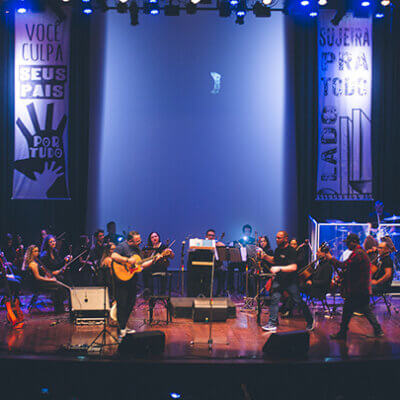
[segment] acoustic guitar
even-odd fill
[[[128,262],[124,264],[117,262],[113,260],[112,264],[112,268],[115,275],[119,280],[124,281],[128,281],[133,278],[135,274],[139,273],[144,269],[143,264],[149,261],[154,260],[157,258],[161,258],[171,256],[172,250],[168,248],[163,251],[163,252],[159,254],[155,254],[149,257],[143,259],[138,255],[136,254],[130,257]]]
[[[7,312],[7,321],[11,324],[13,329],[19,329],[23,327],[24,323],[24,317],[23,313],[20,308],[20,303],[18,298],[13,299],[7,279],[6,274],[7,274],[6,269],[1,258],[0,259],[0,273],[4,282],[5,287],[8,295],[5,301],[6,308]]]

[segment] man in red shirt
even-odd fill
[[[371,290],[370,261],[366,252],[362,249],[358,235],[351,232],[347,237],[346,242],[347,247],[352,251],[351,255],[346,261],[342,262],[336,259],[329,253],[326,254],[327,259],[331,262],[335,269],[339,269],[343,279],[343,283],[345,291],[345,298],[342,319],[339,332],[329,336],[333,339],[340,340],[345,340],[347,335],[348,326],[354,311],[363,313],[373,327],[374,331],[375,337],[380,337],[384,335],[382,329],[375,316],[372,312],[369,306],[369,301]]]

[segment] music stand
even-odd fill
[[[215,266],[215,250],[216,252],[215,240],[190,239],[189,246],[191,249],[195,249],[208,250],[212,253],[212,262],[197,262],[197,265],[211,266],[210,296],[209,297],[210,314],[209,323],[209,337],[207,343],[191,341],[190,345],[201,344],[208,344],[209,351],[211,351],[214,342],[212,336],[213,312],[213,289]],[[230,343],[225,342],[226,345]]]

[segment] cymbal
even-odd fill
[[[387,222],[396,221],[400,220],[400,216],[393,215],[392,217],[388,217],[383,220],[385,221],[389,221]]]

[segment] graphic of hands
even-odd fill
[[[57,169],[55,161],[51,163],[49,168],[49,162],[45,162],[44,168],[42,173],[34,172],[35,180],[32,180],[30,187],[30,195],[34,198],[47,198],[47,192],[54,183],[58,178],[64,175],[64,172],[61,172],[62,168],[60,165]]]

